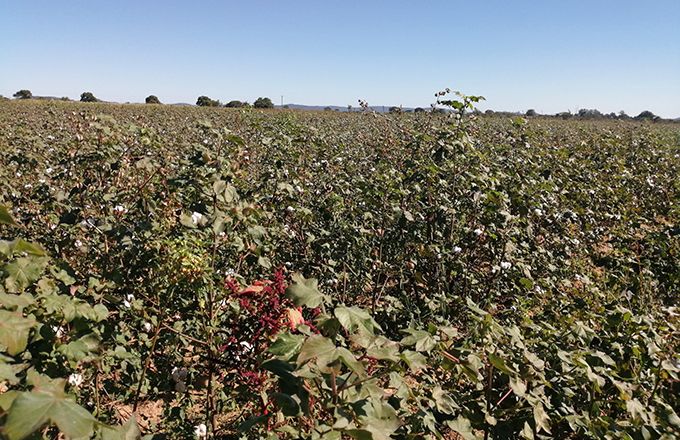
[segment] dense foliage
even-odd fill
[[[5,437],[18,440],[37,430],[50,439],[60,431],[69,438],[300,438],[330,439],[445,438],[674,438],[680,434],[678,299],[680,281],[680,130],[677,125],[634,121],[575,121],[469,116],[478,98],[441,94],[438,98],[449,114],[413,113],[262,112],[249,108],[239,109],[17,101],[0,103],[0,419]]]

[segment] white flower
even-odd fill
[[[53,135],[48,135],[47,138],[49,140],[53,140],[55,139]]]
[[[194,434],[195,432],[196,437],[201,438],[205,438],[207,435],[207,427],[203,422],[195,427]]]
[[[53,168],[49,167],[45,170],[46,175],[47,174],[51,174],[53,172]]]
[[[252,345],[245,341],[241,341],[240,344],[241,346],[245,347],[246,351],[251,351],[253,347],[252,346]]]
[[[481,234],[483,233],[482,229],[478,228],[473,231],[473,233],[477,236],[483,235]]]
[[[29,183],[28,183],[24,185],[24,188],[28,189],[32,188],[33,185]]]
[[[455,254],[461,253],[462,252],[462,248],[458,246],[454,246],[453,249],[452,249]]]
[[[303,193],[304,191],[304,190],[301,186],[297,185],[295,186],[295,190],[299,192],[299,193]]]
[[[116,205],[114,208],[114,211],[119,213],[123,213],[127,212],[127,210],[124,206],[120,205]]]
[[[287,212],[291,213],[295,211],[295,210],[292,206],[288,206],[286,209]]]
[[[20,172],[16,172],[16,177],[21,177],[22,175],[22,173]]]
[[[79,247],[78,248],[82,246],[83,245],[82,241],[78,239],[74,243],[75,247]]]
[[[511,267],[511,263],[506,261],[504,261],[500,263],[500,267],[505,270],[509,269]]]
[[[133,294],[130,294],[126,295],[126,298],[123,303],[126,308],[130,308],[132,303],[135,299],[134,295]]]
[[[150,332],[152,330],[152,326],[151,323],[147,322],[144,322],[143,325],[143,327],[146,332]]]
[[[537,208],[535,209],[534,210],[534,214],[537,216],[541,216],[543,213],[541,209]]]
[[[68,380],[69,384],[75,387],[79,387],[82,384],[83,380],[83,376],[80,374],[74,374],[76,373],[69,375]]]
[[[193,212],[191,216],[192,223],[195,225],[196,225],[204,218],[203,214],[202,214],[198,212]]]

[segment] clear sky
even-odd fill
[[[224,101],[235,99],[252,101],[259,96],[269,96],[278,105],[282,94],[286,103],[357,106],[357,98],[374,105],[424,106],[434,101],[433,92],[446,87],[488,98],[482,109],[524,111],[530,108],[546,113],[594,107],[604,112],[624,110],[633,116],[646,108],[664,117],[680,117],[680,0],[621,1],[576,0],[400,1],[262,0],[236,1],[74,0],[62,1],[0,0],[0,94],[8,96],[25,87],[35,94],[77,97],[86,90],[105,100],[142,102],[147,95],[155,94],[164,102],[194,102],[200,94]]]

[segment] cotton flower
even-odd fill
[[[454,246],[452,250],[453,250],[453,253],[457,254],[462,252],[462,248],[458,246]]]
[[[192,223],[195,225],[196,225],[204,218],[203,214],[202,214],[198,212],[193,212],[191,216]]]
[[[511,265],[511,263],[506,261],[504,261],[500,263],[500,265],[501,269],[505,270],[510,269]]]
[[[197,438],[205,438],[207,435],[207,427],[203,422],[195,427],[194,433]]]
[[[69,375],[68,380],[69,384],[75,387],[79,387],[82,384],[83,380],[83,376],[80,374],[74,374],[76,373]]]

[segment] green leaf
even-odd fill
[[[335,353],[336,347],[331,340],[321,335],[312,335],[303,344],[297,359],[297,364],[300,365],[309,360],[315,358],[324,359],[330,359]]]
[[[35,303],[35,299],[32,295],[28,293],[24,293],[20,295],[14,294],[8,294],[0,291],[0,305],[6,309],[10,310],[15,309],[19,311],[23,310],[26,307]]]
[[[18,226],[18,225],[14,220],[10,214],[7,207],[3,205],[0,205],[0,224],[4,224],[14,226]]]
[[[278,335],[276,340],[271,345],[268,350],[271,354],[282,358],[288,359],[299,351],[305,339],[304,335],[294,335],[288,332],[286,332]]]
[[[108,317],[109,313],[108,309],[102,304],[97,304],[93,307],[93,311],[95,315],[95,322],[99,322],[103,321]]]
[[[12,312],[4,310],[0,310],[0,345],[5,347],[8,354],[14,356],[24,351],[27,346],[30,330],[35,327],[36,321],[33,316],[25,317],[20,312]]]
[[[270,262],[269,258],[263,256],[259,256],[257,261],[260,266],[266,269],[270,269],[272,266],[271,262]]]
[[[340,323],[348,332],[352,333],[358,330],[367,332],[373,334],[376,329],[380,329],[379,325],[378,325],[368,312],[355,306],[349,307],[340,306],[335,308],[334,314]]]
[[[407,329],[403,331],[410,333],[410,335],[402,339],[401,343],[404,345],[409,346],[415,345],[416,351],[421,352],[429,352],[436,347],[437,342],[436,341],[429,332],[422,330]]]
[[[22,291],[32,283],[40,278],[48,261],[44,258],[22,257],[11,262],[5,266],[5,270],[8,276],[5,282],[6,288],[12,293],[17,293]]]
[[[298,306],[306,306],[312,308],[318,307],[323,301],[323,296],[318,289],[318,280],[313,278],[305,279],[301,274],[297,273],[292,276],[293,283],[286,289],[286,295]]]
[[[432,391],[432,398],[436,404],[437,410],[443,413],[448,414],[453,414],[459,407],[451,397],[451,396],[444,391],[440,386],[436,386]]]
[[[272,396],[276,403],[279,408],[280,408],[284,415],[294,417],[292,416],[297,416],[300,412],[300,407],[297,401],[292,397],[286,394],[282,393],[272,393]]]
[[[407,364],[410,370],[417,372],[423,369],[427,369],[427,360],[424,355],[415,351],[409,350],[405,350],[401,355],[401,359]]]
[[[30,392],[24,392],[15,398],[9,410],[4,430],[5,434],[9,440],[21,440],[47,424],[55,424],[67,438],[89,438],[94,432],[94,426],[96,419],[86,410],[65,395],[64,390],[65,381],[61,379],[53,382],[51,386],[43,388],[37,388]]]
[[[141,439],[141,433],[138,426],[134,413],[124,425],[113,427],[106,426],[101,429],[101,436],[102,440],[136,440]]]
[[[488,358],[491,364],[497,369],[507,374],[516,374],[516,372],[509,367],[507,365],[503,359],[493,353],[489,353]]]
[[[550,418],[547,413],[546,413],[542,403],[538,402],[534,404],[533,410],[533,414],[537,433],[542,430],[549,434],[551,433],[549,424]]]
[[[514,394],[522,398],[525,394],[527,389],[527,385],[525,381],[518,377],[510,376],[510,386]]]
[[[24,253],[37,256],[46,256],[46,252],[37,244],[26,241],[22,239],[17,239],[12,242],[13,246],[13,251],[16,253]]]
[[[445,422],[447,426],[460,435],[466,440],[476,440],[477,438],[473,431],[470,421],[466,418],[462,416],[458,416],[455,420],[449,420]]]

